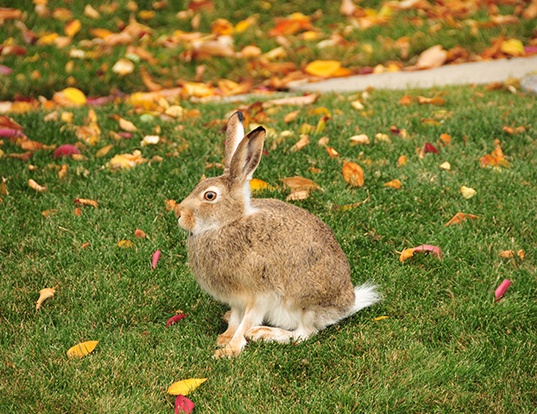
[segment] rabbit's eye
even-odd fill
[[[216,192],[212,191],[208,191],[204,193],[204,199],[208,201],[213,201],[215,200],[217,196]]]

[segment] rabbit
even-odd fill
[[[368,283],[356,287],[352,285],[348,260],[330,228],[313,214],[297,206],[274,199],[251,199],[250,194],[250,182],[262,156],[265,133],[264,127],[257,127],[245,136],[242,112],[235,112],[229,119],[226,132],[224,170],[221,176],[203,179],[177,207],[178,225],[188,233],[187,242],[188,262],[201,288],[217,300],[230,306],[228,329],[217,338],[216,358],[237,356],[251,339],[283,342],[304,341],[319,331],[379,301],[380,295],[375,285]]]

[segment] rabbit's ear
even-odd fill
[[[245,134],[243,124],[244,117],[242,112],[238,111],[233,113],[229,119],[226,130],[225,149],[225,168],[226,170],[230,168],[231,161],[236,150],[240,143],[243,139]]]
[[[265,135],[266,131],[263,127],[258,127],[246,135],[239,144],[231,160],[229,169],[230,177],[236,181],[243,182],[251,179],[260,161],[262,154]]]

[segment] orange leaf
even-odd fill
[[[306,16],[301,13],[294,13],[287,18],[279,19],[274,28],[269,31],[269,35],[274,37],[282,35],[292,35],[298,33],[299,31],[310,30],[313,28],[311,24],[310,18]]]
[[[480,163],[481,167],[487,167],[485,166],[496,167],[501,167],[499,166],[507,167],[510,165],[505,158],[501,148],[498,144],[495,149],[490,153],[481,158]]]
[[[96,208],[98,207],[98,202],[94,200],[90,199],[81,198],[77,198],[73,201],[76,205],[89,206]]]
[[[65,28],[64,26],[64,31],[65,35],[69,37],[73,37],[81,30],[82,26],[82,25],[80,21],[81,20],[75,19],[66,24]]]
[[[460,212],[458,212],[454,217],[447,222],[444,226],[448,226],[462,223],[464,221],[467,219],[476,219],[479,217],[478,216],[471,214],[464,213]]]
[[[364,173],[362,168],[357,164],[353,162],[344,162],[342,169],[342,173],[345,180],[348,184],[354,187],[362,187],[364,184]]]
[[[284,186],[294,191],[300,191],[304,190],[307,191],[319,189],[319,186],[311,180],[300,176],[292,176],[294,177],[283,178],[279,179],[284,183]]]
[[[402,187],[402,183],[398,179],[394,179],[384,184],[384,186],[390,188],[399,189]]]

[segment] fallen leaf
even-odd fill
[[[403,262],[413,256],[415,252],[420,252],[431,253],[435,255],[440,259],[442,258],[442,253],[441,249],[437,246],[431,245],[422,245],[415,247],[406,249],[401,252],[399,260]]]
[[[521,260],[524,260],[525,258],[525,254],[524,250],[518,250],[517,254]]]
[[[420,69],[429,69],[441,66],[446,62],[447,56],[447,51],[443,49],[442,45],[436,45],[427,49],[420,54],[417,61],[416,66]]]
[[[135,234],[136,239],[137,238],[146,238],[147,236],[145,232],[139,229],[136,229],[134,234]]]
[[[81,30],[82,26],[81,21],[77,19],[76,19],[69,22],[65,25],[64,30],[65,35],[71,38],[73,37]]]
[[[73,200],[76,205],[89,206],[96,208],[98,207],[98,202],[94,200],[90,199],[81,198],[77,198]]]
[[[74,145],[68,144],[64,144],[55,149],[53,154],[54,158],[70,157],[74,154],[80,154],[80,150]]]
[[[53,215],[57,214],[58,210],[54,209],[49,209],[51,210],[45,210],[41,212],[42,216],[46,218]]]
[[[397,189],[399,189],[402,187],[402,183],[397,179],[395,179],[385,183],[384,186],[385,187]]]
[[[192,378],[190,379],[182,380],[174,383],[170,385],[167,392],[172,395],[187,395],[191,392],[198,388],[201,384],[207,380],[207,378]]]
[[[39,297],[36,303],[36,311],[38,311],[45,300],[53,297],[55,293],[56,290],[53,288],[46,288],[39,291]]]
[[[449,162],[445,162],[441,164],[440,164],[439,168],[443,170],[449,171],[451,168],[451,166]]]
[[[69,87],[65,89],[54,94],[52,99],[59,105],[64,107],[77,106],[82,106],[87,103],[87,99],[84,93],[78,89],[73,87]]]
[[[389,318],[389,316],[385,315],[377,317],[376,317],[372,320],[377,321],[384,320]]]
[[[139,150],[135,150],[132,154],[120,154],[113,157],[108,164],[110,169],[114,170],[125,169],[129,169],[146,162]]]
[[[160,141],[160,137],[156,135],[147,135],[146,137],[145,135],[140,144],[142,147],[150,145],[155,145],[159,143]]]
[[[465,199],[469,199],[473,197],[477,194],[476,190],[472,188],[464,186],[461,186],[460,191],[462,195]]]
[[[119,241],[117,244],[118,247],[123,248],[132,248],[133,246],[133,242],[129,240],[124,239],[124,240]]]
[[[282,36],[286,36],[295,34],[301,31],[310,30],[313,28],[311,24],[311,19],[307,16],[301,13],[296,12],[285,18],[279,18],[276,23],[275,27],[269,30],[268,34],[273,37]]]
[[[315,60],[307,65],[304,70],[307,73],[313,76],[322,77],[331,77],[337,74],[341,69],[341,62],[334,60]]]
[[[101,148],[96,152],[95,157],[97,158],[101,158],[107,155],[111,150],[114,146],[112,143]]]
[[[330,157],[330,158],[334,158],[339,156],[339,153],[332,147],[327,146],[325,147],[326,151]]]
[[[447,222],[444,226],[447,226],[459,224],[468,219],[476,219],[479,217],[478,216],[461,212],[457,212],[454,217]]]
[[[9,195],[9,192],[7,188],[7,179],[3,177],[0,183],[0,195]]]
[[[481,167],[508,167],[509,165],[504,155],[500,145],[496,145],[495,149],[491,153],[486,155],[480,159],[480,163]]]
[[[292,191],[286,198],[286,201],[298,201],[307,199],[309,196],[309,191],[305,190],[294,190],[296,191]]]
[[[501,44],[500,48],[501,52],[511,56],[522,56],[526,55],[523,43],[520,40],[516,39],[507,39],[509,40],[504,40]]]
[[[67,178],[68,170],[68,166],[65,164],[63,164],[58,172],[58,177],[61,181],[62,180],[66,178]]]
[[[67,356],[71,359],[77,358],[81,358],[93,352],[97,345],[99,341],[87,341],[78,344],[70,348],[67,352]]]
[[[421,105],[428,104],[442,106],[446,103],[444,99],[440,97],[426,98],[428,97],[418,96],[417,98],[417,102]]]
[[[292,176],[294,177],[283,178],[279,179],[284,183],[284,187],[288,188],[294,192],[297,191],[309,191],[319,189],[319,186],[311,180],[300,176]]]
[[[112,70],[113,72],[119,74],[120,76],[124,76],[133,72],[135,67],[133,62],[129,60],[124,58],[121,58],[113,65]]]
[[[347,16],[348,17],[352,16],[357,9],[357,8],[352,1],[353,0],[342,0],[340,7],[340,12],[343,16]]]
[[[420,159],[423,159],[427,153],[435,153],[435,154],[439,152],[437,148],[432,144],[428,142],[426,142],[422,147],[417,150],[418,151],[418,155]]]
[[[177,395],[175,402],[174,414],[178,414],[182,413],[186,414],[190,414],[193,412],[194,408],[194,404],[193,402],[183,395]]]
[[[185,314],[181,312],[175,315],[167,320],[166,325],[166,327],[168,327],[176,323],[185,318]]]
[[[404,95],[399,101],[399,104],[403,105],[408,106],[412,103],[414,102],[414,98],[412,96],[408,95]]]
[[[29,187],[38,192],[45,192],[46,190],[46,186],[42,186],[38,184],[35,180],[31,179],[29,179],[28,182]]]
[[[408,161],[408,157],[405,155],[401,155],[398,159],[397,163],[398,167],[401,167],[406,165]]]
[[[350,144],[351,146],[356,145],[368,145],[370,144],[370,140],[366,134],[359,134],[361,135],[357,135],[350,137]]]
[[[153,254],[151,263],[152,265],[152,269],[156,269],[157,265],[161,255],[161,251],[160,250],[156,250]]]
[[[500,251],[499,256],[502,258],[507,259],[512,258],[515,256],[515,252],[512,250],[505,250],[501,252]]]
[[[138,131],[138,129],[132,122],[120,117],[118,119],[118,124],[121,129],[128,132],[133,132]]]
[[[285,123],[289,123],[294,121],[297,119],[300,112],[300,110],[296,110],[289,113],[284,116],[284,121]]]
[[[250,181],[250,189],[253,191],[268,190],[272,191],[276,189],[275,188],[271,186],[266,182],[262,180],[256,178],[252,178]]]
[[[511,284],[511,281],[508,279],[506,279],[501,282],[501,283],[497,288],[495,291],[495,295],[496,301],[499,301],[503,296]]]
[[[293,97],[289,97],[271,100],[267,101],[263,103],[263,107],[267,108],[273,106],[292,105],[301,106],[308,105],[312,105],[319,98],[319,94],[313,94],[309,95],[299,96]]]
[[[348,184],[354,187],[362,187],[364,184],[364,173],[362,168],[357,164],[353,162],[344,162],[342,169],[342,173],[345,180]]]
[[[175,210],[176,206],[177,206],[177,202],[175,200],[171,199],[167,199],[166,201],[165,199],[165,207],[166,211],[171,211]]]
[[[300,139],[290,148],[290,151],[294,152],[298,151],[302,149],[310,143],[310,140],[308,135],[302,135]]]

